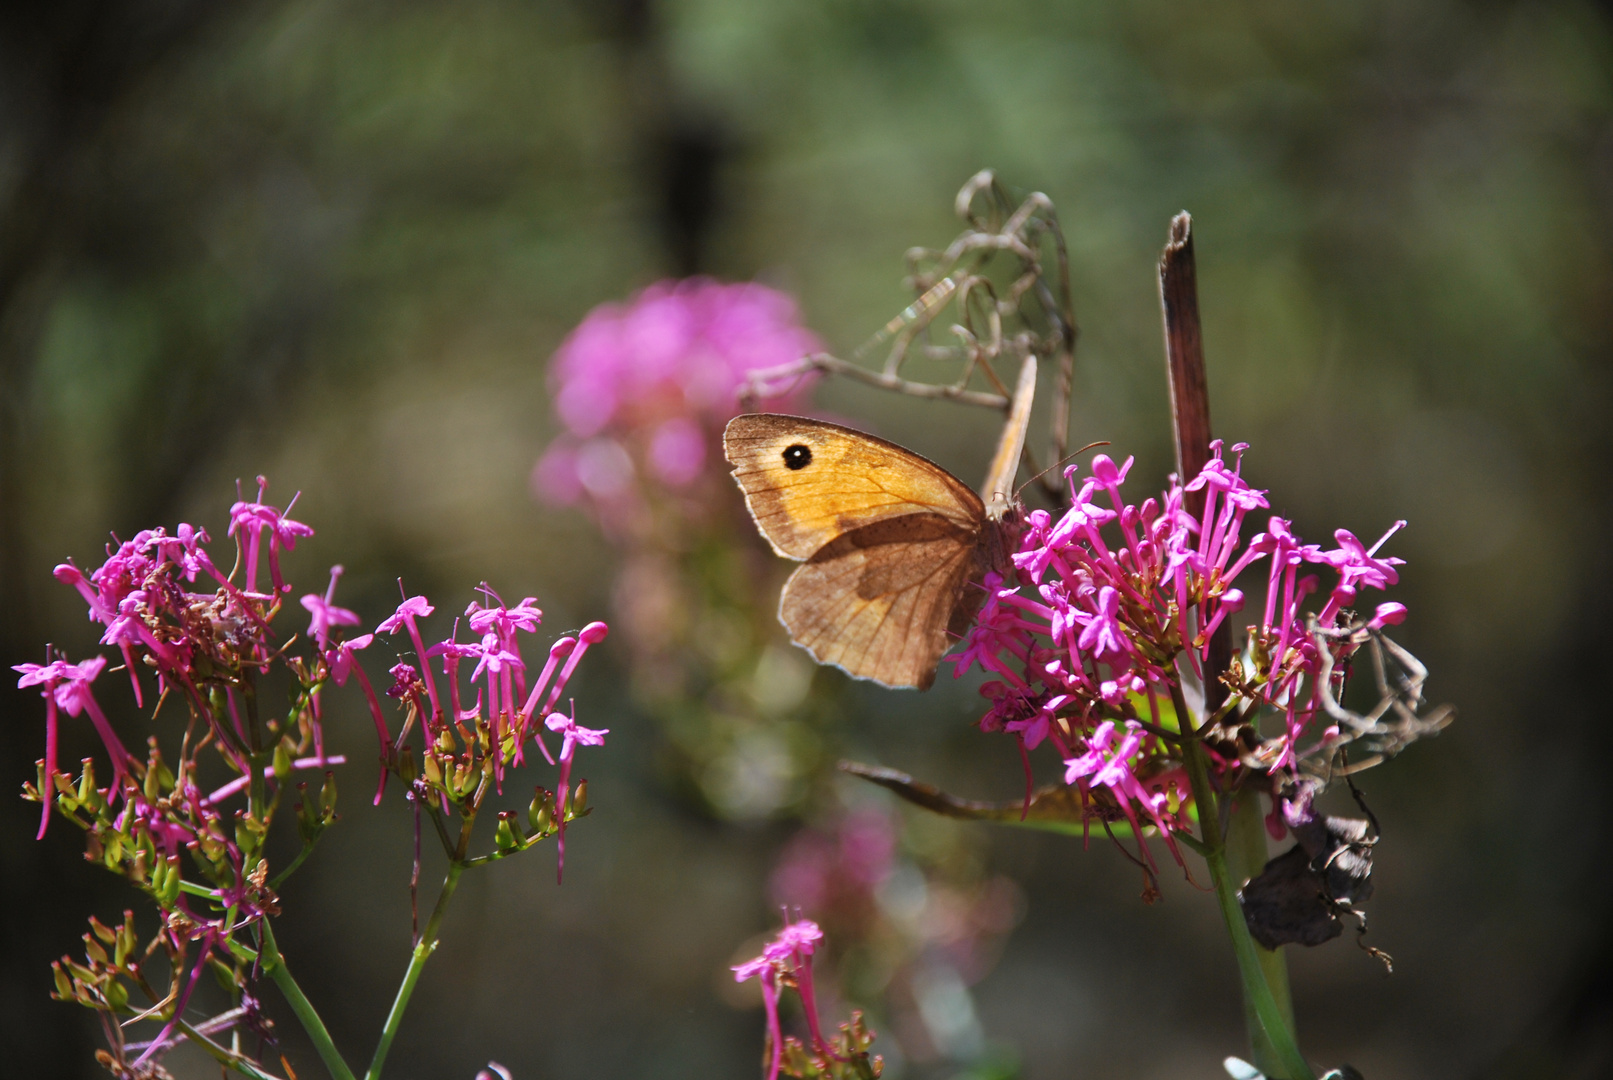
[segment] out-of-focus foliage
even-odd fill
[[[1369,536],[1403,515],[1405,643],[1432,668],[1431,697],[1463,703],[1463,722],[1367,783],[1385,837],[1375,854],[1374,938],[1397,958],[1392,981],[1345,943],[1295,957],[1296,1008],[1306,1050],[1380,1078],[1595,1074],[1595,1018],[1607,1016],[1609,878],[1594,830],[1608,810],[1598,760],[1608,518],[1607,358],[1613,345],[1613,41],[1604,11],[1587,4],[955,3],[371,4],[261,0],[255,4],[46,4],[0,21],[0,641],[9,665],[49,638],[80,656],[92,633],[48,569],[150,521],[202,523],[236,478],[266,472],[303,495],[329,549],[350,553],[347,600],[377,619],[397,602],[383,566],[426,593],[496,579],[509,595],[542,594],[559,629],[610,595],[614,559],[582,518],[532,503],[526,473],[553,433],[543,374],[550,352],[589,308],[672,273],[762,279],[798,294],[807,324],[842,355],[903,305],[900,253],[953,236],[951,194],[979,166],[1055,198],[1070,245],[1080,340],[1072,437],[1137,453],[1139,478],[1162,479],[1170,459],[1154,265],[1171,213],[1193,211],[1216,431],[1259,446],[1250,482],[1282,493],[1301,533],[1337,523]],[[395,1054],[422,1075],[469,1076],[491,1056],[523,1076],[746,1076],[756,1065],[760,1012],[730,1009],[717,990],[739,940],[777,924],[764,887],[783,829],[715,825],[659,781],[657,729],[632,709],[623,680],[597,676],[580,693],[623,751],[589,767],[600,810],[559,891],[539,868],[514,867],[467,886]],[[987,1039],[1014,1048],[1028,1075],[1177,1076],[1239,1049],[1236,993],[1212,906],[1186,885],[1147,908],[1125,863],[1063,837],[1001,833],[971,848],[1025,885],[1028,917],[972,998]],[[286,927],[281,943],[316,1000],[349,986],[354,1000],[332,1016],[338,1044],[376,1029],[408,944],[408,836],[352,811],[295,908],[345,904],[348,922]],[[49,960],[77,947],[79,910],[36,890],[45,875],[87,895],[103,886],[72,852],[33,842],[29,807],[7,800],[0,821],[4,1059],[29,1076],[88,1069],[92,1036],[47,1000]],[[983,753],[962,687],[906,696],[855,685],[837,722],[856,753],[991,799],[1019,791],[1018,762]],[[989,451],[994,418],[832,384],[817,402],[973,478]],[[19,784],[41,751],[35,699],[6,690],[4,775]],[[355,752],[367,735],[359,717],[331,718],[333,749]],[[534,994],[560,999],[541,1030],[523,1019]],[[111,924],[127,901],[106,891],[95,912]],[[1190,991],[1206,979],[1226,982],[1218,1002]]]

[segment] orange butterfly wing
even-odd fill
[[[836,664],[854,676],[893,686],[927,687],[949,642],[947,627],[968,579],[976,572],[986,508],[975,493],[941,467],[894,444],[837,425],[791,416],[752,414],[734,418],[724,434],[725,453],[758,527],[779,554],[806,562],[785,584],[779,616],[793,638],[820,662]]]

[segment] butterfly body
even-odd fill
[[[724,434],[724,452],[759,530],[779,555],[804,562],[784,585],[779,617],[794,639],[818,660],[887,686],[928,688],[941,656],[968,625],[984,596],[977,583],[990,570],[1010,576],[1009,558],[1019,535],[1021,510],[1009,492],[1022,445],[1035,371],[1033,360],[1027,363],[1009,426],[987,484],[988,502],[940,466],[898,445],[825,421],[775,414],[746,414],[731,420]]]

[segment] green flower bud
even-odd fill
[[[546,835],[554,830],[554,811],[552,794],[541,787],[537,787],[528,811],[528,823],[534,834]]]
[[[337,795],[336,779],[333,771],[327,771],[321,793],[322,819],[327,822],[334,820]]]
[[[103,994],[108,1005],[115,1011],[121,1012],[128,1004],[128,991],[115,976],[107,980],[102,989]]]
[[[164,881],[157,889],[157,898],[162,907],[166,908],[171,907],[179,895],[182,878],[179,866],[179,859],[177,855],[165,860],[166,871]]]
[[[162,755],[155,736],[149,736],[148,741],[149,749],[147,766],[147,773],[156,773],[156,781],[159,792],[166,793],[172,791],[175,786],[175,778],[173,772],[167,765]]]
[[[239,988],[235,970],[229,965],[215,957],[209,959],[208,963],[219,986],[228,993],[234,994]]]
[[[92,759],[85,758],[83,762],[83,771],[81,775],[77,795],[77,800],[80,804],[88,806],[93,810],[97,808],[97,796]]]
[[[455,768],[450,789],[456,797],[462,797],[470,789],[473,776],[473,761],[468,757]]]
[[[292,770],[292,756],[286,739],[283,739],[274,746],[272,762],[272,770],[278,782],[282,784],[289,778]]]
[[[501,811],[498,815],[498,820],[495,835],[495,841],[500,851],[512,851],[520,848],[524,843],[527,837],[521,831],[514,811]]]
[[[587,792],[588,782],[585,778],[578,781],[574,793],[569,801],[568,812],[568,820],[582,816],[587,810]]]

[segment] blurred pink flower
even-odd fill
[[[793,298],[760,284],[723,284],[703,277],[653,284],[624,304],[608,303],[595,308],[560,346],[552,361],[551,380],[555,412],[568,431],[549,446],[532,473],[533,492],[548,503],[570,505],[587,498],[605,504],[628,497],[641,479],[679,489],[694,483],[713,456],[709,447],[720,425],[740,410],[739,393],[751,371],[781,365],[823,349],[820,341],[801,325]]]

